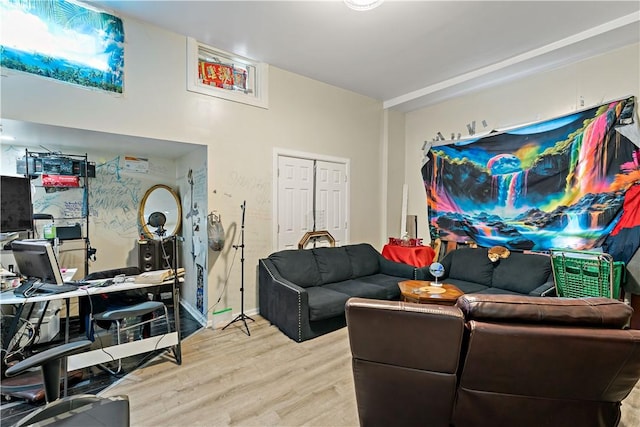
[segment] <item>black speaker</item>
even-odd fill
[[[172,268],[173,259],[174,255],[173,250],[173,241],[165,241],[161,243],[159,240],[138,240],[138,263],[139,269],[143,272],[166,269]]]

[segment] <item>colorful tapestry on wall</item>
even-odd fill
[[[553,248],[589,249],[599,245],[615,226],[621,214],[626,190],[640,179],[640,151],[637,141],[632,141],[619,130],[623,127],[637,127],[634,97],[613,102],[555,119],[475,139],[429,148],[421,171],[427,194],[427,204],[432,238],[439,237],[444,240],[460,242],[472,241],[483,247],[499,245],[516,250],[546,250]],[[637,135],[636,128],[631,133]]]

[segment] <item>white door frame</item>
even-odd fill
[[[348,225],[345,234],[345,240],[344,244],[348,244],[350,240],[350,185],[351,181],[350,172],[350,159],[313,153],[285,149],[274,147],[273,152],[272,179],[272,251],[277,251],[278,225],[278,159],[280,156],[293,157],[311,160],[318,160],[337,163],[341,163],[345,165],[346,174],[348,178],[346,184],[346,199],[345,214]]]

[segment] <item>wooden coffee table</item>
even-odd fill
[[[430,281],[412,280],[406,280],[398,283],[403,300],[407,302],[436,304],[449,305],[454,305],[459,297],[464,294],[461,290],[454,285],[445,283],[440,287],[436,287],[432,286]]]

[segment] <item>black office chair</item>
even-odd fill
[[[79,302],[80,332],[86,332],[88,338],[93,340],[93,331],[88,328],[92,327],[90,314],[106,311],[111,304],[122,305],[130,305],[148,300],[146,293],[141,290],[131,290],[120,293],[116,293],[112,295],[103,294],[93,295],[90,297],[80,297]],[[105,270],[91,273],[82,279],[84,281],[110,279],[120,275],[131,276],[139,275],[141,271],[137,266],[128,267]],[[109,328],[111,322],[102,322],[98,325],[105,329]]]
[[[60,375],[62,358],[84,351],[90,347],[92,342],[88,340],[84,340],[61,345],[36,354],[8,368],[5,374],[9,377],[17,375],[40,365],[43,376],[47,405],[32,412],[17,423],[16,427],[31,425],[37,423],[49,426],[110,426],[117,427],[130,425],[129,412],[129,401],[127,396],[118,396],[106,398],[86,394],[71,396],[60,399]]]
[[[91,306],[87,314],[90,319],[88,337],[93,340],[94,324],[108,330],[113,322],[116,326],[116,339],[118,345],[122,343],[122,333],[132,329],[138,329],[143,328],[141,335],[145,337],[150,336],[150,323],[164,319],[167,333],[171,331],[168,311],[166,305],[159,301],[149,301],[145,289],[136,289],[128,291],[105,294],[106,300],[100,295],[91,296]],[[82,280],[92,280],[114,278],[121,275],[128,276],[137,275],[141,273],[138,267],[126,267],[122,268],[95,272],[88,275]],[[118,358],[118,368],[114,371],[101,364],[101,366],[113,375],[122,372],[122,361]],[[127,319],[142,318],[139,322],[128,324]],[[156,315],[156,311],[163,314]]]
[[[121,308],[109,310],[93,315],[94,322],[107,321],[116,323],[116,337],[118,345],[122,344],[122,333],[133,328],[147,327],[151,322],[164,319],[166,327],[166,333],[171,333],[168,311],[164,303],[157,301],[148,301]],[[118,359],[118,367],[115,371],[103,366],[108,372],[115,375],[122,371],[122,359]],[[127,324],[127,319],[141,317],[141,321],[131,324]],[[161,310],[164,312],[160,315],[153,317],[154,313]],[[150,316],[152,317],[145,320],[145,316]]]
[[[91,315],[104,312],[115,306],[118,307],[131,306],[148,301],[147,290],[141,289],[134,289],[115,293],[93,295],[90,297],[79,297],[79,315],[81,319],[80,332],[86,332],[87,338],[93,340],[93,327],[94,323],[104,329],[109,329],[112,323],[108,320],[95,322]],[[128,276],[135,276],[140,274],[141,270],[135,266],[93,272],[83,278],[84,281],[110,279],[123,275]],[[148,320],[152,316],[145,316],[144,320]]]

